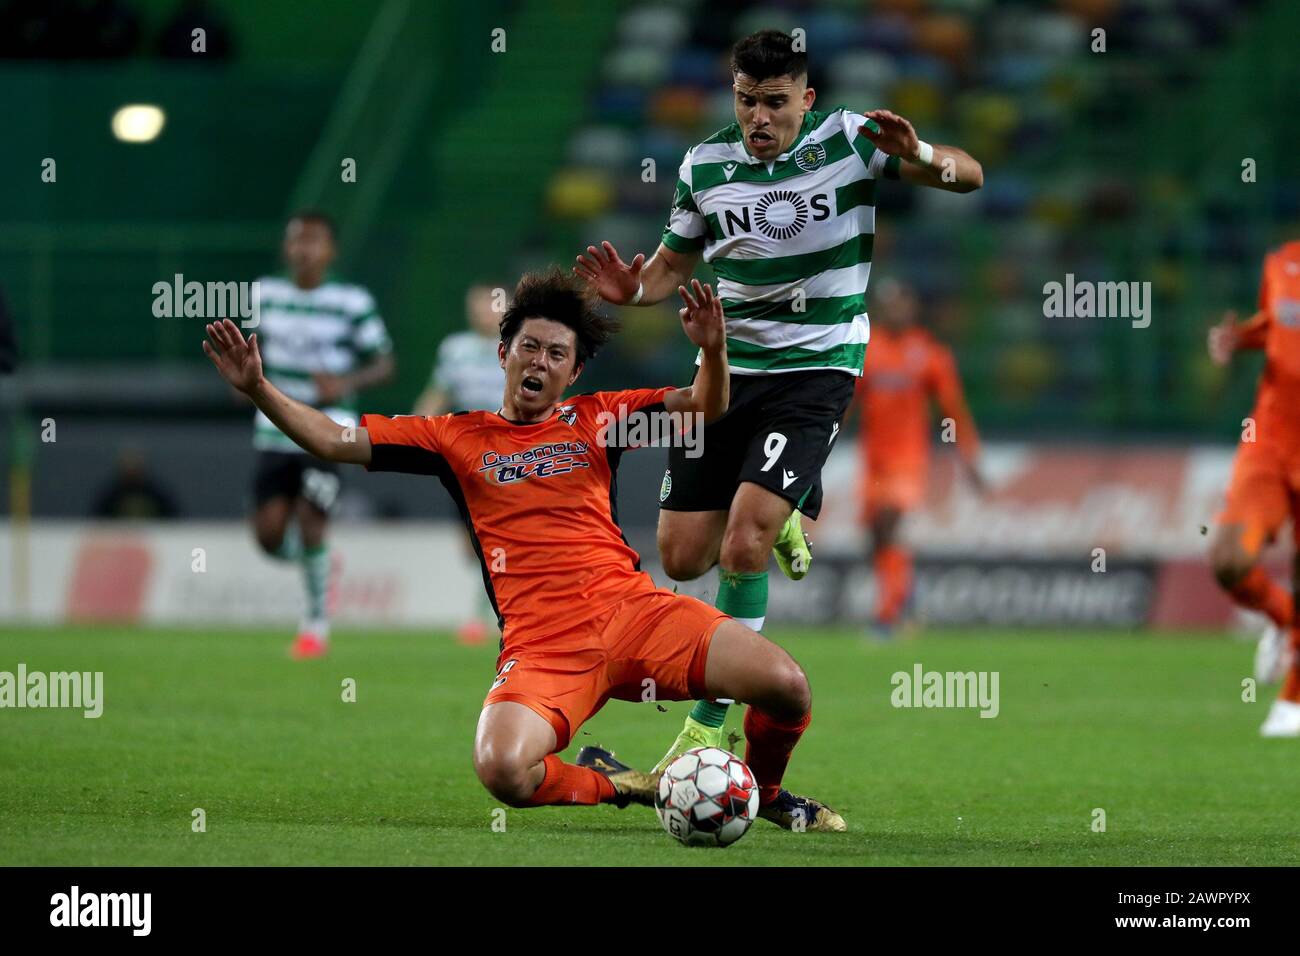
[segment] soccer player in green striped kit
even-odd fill
[[[982,166],[961,149],[922,142],[907,120],[887,110],[814,112],[815,91],[807,85],[807,56],[779,31],[763,31],[738,41],[731,54],[736,121],[685,153],[669,220],[655,256],[624,262],[607,241],[579,256],[574,270],[611,304],[650,305],[664,300],[689,279],[702,258],[713,267],[726,316],[732,391],[729,412],[704,430],[701,457],[692,459],[673,448],[662,486],[658,544],[665,572],[675,580],[696,579],[717,564],[720,577],[717,606],[757,631],[766,616],[768,554],[773,551],[783,572],[796,580],[806,575],[812,556],[799,514],[816,518],[821,504],[820,474],[860,376],[870,331],[865,305],[873,242],[876,181],[882,177],[961,193],[982,186]],[[700,701],[657,769],[688,748],[720,745],[727,701]]]
[[[337,252],[337,231],[332,219],[318,211],[301,211],[287,221],[282,250],[288,274],[258,279],[258,327],[266,377],[287,395],[319,409],[342,425],[357,424],[356,392],[390,379],[394,369],[391,340],[371,294],[363,287],[342,281],[329,271]],[[270,557],[300,565],[303,575],[306,603],[291,655],[299,659],[321,657],[327,652],[329,636],[329,590],[338,566],[327,541],[328,517],[339,491],[338,465],[306,454],[259,410],[255,416],[253,442],[258,454],[254,485],[253,527],[258,544]]]

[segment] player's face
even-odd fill
[[[815,98],[815,90],[806,86],[806,77],[778,76],[759,81],[743,73],[736,73],[734,77],[735,113],[750,154],[762,160],[774,159],[792,145]]]
[[[511,341],[507,351],[504,343],[498,348],[501,365],[506,373],[505,401],[503,405],[509,418],[526,421],[539,420],[547,416],[566,390],[578,378],[576,332],[563,324],[542,318],[530,318],[525,320]]]
[[[315,220],[304,220],[294,219],[289,222],[286,228],[283,249],[284,258],[298,283],[318,284],[336,255],[336,247],[331,232],[326,224]]]

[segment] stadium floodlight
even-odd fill
[[[111,127],[116,138],[124,142],[139,143],[151,142],[159,135],[165,123],[165,114],[160,107],[150,104],[127,104],[120,107],[112,116]]]

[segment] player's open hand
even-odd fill
[[[904,118],[888,110],[870,110],[863,115],[870,121],[861,128],[861,132],[882,152],[909,160],[914,159],[918,154],[920,147],[920,140],[910,122]]]
[[[634,297],[641,282],[641,271],[645,261],[644,254],[637,254],[630,264],[623,262],[612,244],[605,240],[600,247],[588,246],[586,254],[577,256],[573,272],[585,280],[589,286],[606,301],[618,305],[626,304]]]
[[[209,324],[205,327],[209,340],[202,343],[204,351],[222,376],[229,384],[244,394],[252,394],[263,378],[263,366],[255,333],[246,341],[237,325],[230,318]]]
[[[1207,346],[1210,358],[1218,366],[1222,367],[1228,364],[1237,348],[1238,341],[1237,312],[1228,310],[1217,325],[1210,327],[1207,337]]]
[[[709,352],[720,350],[725,345],[725,326],[721,301],[710,286],[702,283],[697,279],[692,279],[690,291],[684,286],[678,286],[678,292],[686,306],[678,311],[684,331],[693,344]]]

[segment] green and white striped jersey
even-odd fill
[[[359,422],[353,394],[325,407],[319,402],[313,374],[348,375],[377,356],[392,351],[391,340],[370,293],[364,287],[328,278],[315,289],[300,289],[287,277],[264,277],[259,280],[259,323],[256,329],[266,377],[286,395],[320,409],[343,426]],[[272,424],[259,410],[255,415],[254,446],[260,450],[297,451],[302,450]]]
[[[439,345],[436,362],[430,382],[434,387],[447,393],[451,408],[455,410],[485,410],[494,411],[501,407],[505,386],[505,372],[500,366],[498,355],[498,338],[484,336],[472,331],[449,334]]]
[[[840,369],[860,376],[870,329],[864,301],[872,256],[876,179],[898,177],[899,160],[876,149],[859,131],[866,118],[839,107],[829,112],[809,111],[792,147],[770,162],[757,159],[746,150],[740,125],[734,123],[688,151],[680,168],[673,207],[661,242],[676,252],[701,252],[715,272],[726,318],[730,369],[735,374],[766,374],[814,369]]]

